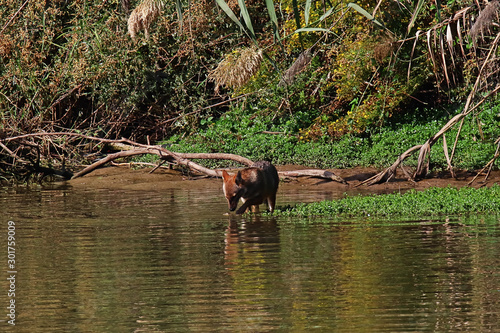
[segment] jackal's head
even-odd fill
[[[222,170],[223,182],[223,191],[226,198],[228,202],[229,210],[233,212],[236,208],[241,197],[243,193],[243,189],[240,187],[242,180],[240,171],[234,175],[229,175],[226,171]]]

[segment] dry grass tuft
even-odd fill
[[[211,80],[215,82],[216,86],[215,90],[217,94],[220,87],[223,86],[234,89],[238,89],[248,82],[249,79],[259,70],[262,59],[262,50],[255,47],[248,48],[243,48],[235,50],[230,54],[226,55],[225,59],[219,63],[219,65],[209,75]]]
[[[284,74],[279,84],[280,86],[284,86],[292,84],[296,75],[299,73],[308,65],[312,58],[311,53],[311,49],[306,49],[308,50],[303,51],[296,60]]]
[[[147,38],[149,38],[149,27],[154,20],[158,17],[163,7],[163,2],[160,0],[143,0],[132,12],[128,20],[128,30],[130,35],[133,40],[139,31],[144,30],[145,36]]]
[[[0,58],[4,58],[6,59],[10,57],[12,50],[13,49],[11,37],[8,35],[4,35],[0,40]]]
[[[392,37],[387,35],[383,37],[377,45],[375,45],[374,50],[374,57],[378,64],[383,64],[385,60],[395,49],[396,44]]]
[[[500,4],[498,0],[496,0],[488,3],[484,9],[480,13],[470,31],[470,35],[473,41],[476,41],[479,35],[481,34],[492,25],[493,21],[497,18],[499,9],[500,9]]]

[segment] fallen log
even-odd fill
[[[312,169],[306,169],[304,170],[283,171],[277,173],[283,177],[303,177],[301,176],[315,177],[332,180],[344,184],[348,185],[347,181],[331,172],[326,170]]]
[[[93,141],[100,143],[106,144],[119,151],[115,153],[111,153],[72,175],[71,179],[79,178],[103,166],[108,163],[120,158],[128,157],[146,154],[154,154],[159,156],[162,161],[167,161],[186,166],[192,170],[206,175],[212,177],[222,177],[222,170],[216,170],[210,169],[192,161],[192,159],[207,159],[232,160],[246,166],[251,166],[255,163],[249,159],[236,154],[220,153],[185,153],[173,152],[162,146],[157,145],[141,144],[125,138],[115,140],[89,136],[80,133],[66,132],[55,132],[51,133],[43,132],[39,133],[34,133],[2,138],[0,142],[9,142],[31,138],[41,138],[45,136],[68,136]],[[283,171],[278,174],[283,177],[315,177],[335,181],[344,184],[348,184],[344,179],[336,175],[331,171],[315,169],[307,169],[305,170]]]
[[[173,153],[159,146],[152,146],[150,147],[121,151],[116,153],[110,154],[85,168],[79,172],[73,175],[72,179],[78,178],[83,176],[106,164],[107,163],[119,158],[127,157],[146,154],[157,154],[161,159],[165,159],[169,157],[173,158],[178,164],[187,166],[191,169],[213,177],[221,177],[221,171],[209,169],[181,156],[182,154]]]
[[[126,150],[107,155],[105,158],[99,160],[73,175],[72,179],[81,177],[110,162],[120,158],[146,154],[156,154],[163,160],[172,160],[177,164],[186,166],[193,170],[212,177],[222,177],[222,170],[215,170],[204,167],[190,160],[191,159],[218,159],[233,160],[241,163],[247,166],[252,166],[254,162],[244,157],[235,154],[219,153],[178,153],[169,151],[162,147],[158,146],[150,146],[145,148],[137,148],[130,150]],[[322,178],[339,182],[343,184],[348,184],[344,179],[327,170],[310,169],[305,170],[283,171],[279,172],[280,177],[301,177],[305,176]]]

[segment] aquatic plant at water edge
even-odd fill
[[[405,193],[399,193],[379,195],[359,196],[348,196],[339,200],[328,201],[306,204],[300,204],[289,209],[276,210],[274,214],[284,216],[343,216],[358,217],[381,216],[420,216],[443,215],[456,215],[474,213],[500,213],[500,185],[496,184],[491,187],[485,187],[477,189],[469,187],[465,187],[458,189],[453,187],[439,188],[431,188],[424,191],[411,190]]]

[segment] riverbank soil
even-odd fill
[[[429,174],[428,178],[416,182],[410,181],[400,170],[394,179],[385,183],[369,186],[360,184],[365,180],[377,174],[379,170],[372,168],[353,168],[351,169],[333,169],[329,170],[347,181],[348,185],[329,180],[311,177],[303,177],[284,179],[280,184],[280,191],[299,191],[305,187],[312,188],[316,191],[339,192],[351,194],[360,193],[368,194],[372,193],[377,194],[390,193],[412,189],[421,190],[431,187],[461,187],[466,186],[475,176],[477,172],[463,171],[456,171],[456,178],[452,178],[449,172]],[[104,188],[148,190],[159,190],[171,188],[203,188],[216,186],[221,187],[222,179],[211,178],[196,174],[184,174],[177,170],[163,169],[158,169],[151,173],[151,168],[139,169],[135,170],[125,166],[116,167],[112,166],[99,169],[85,176],[68,181],[68,184],[76,187],[95,188]],[[500,171],[492,171],[486,182],[484,180],[484,175],[479,176],[471,186],[476,188],[484,186],[490,186],[496,183],[500,183]],[[277,166],[278,171],[308,169],[307,167],[292,165]]]

